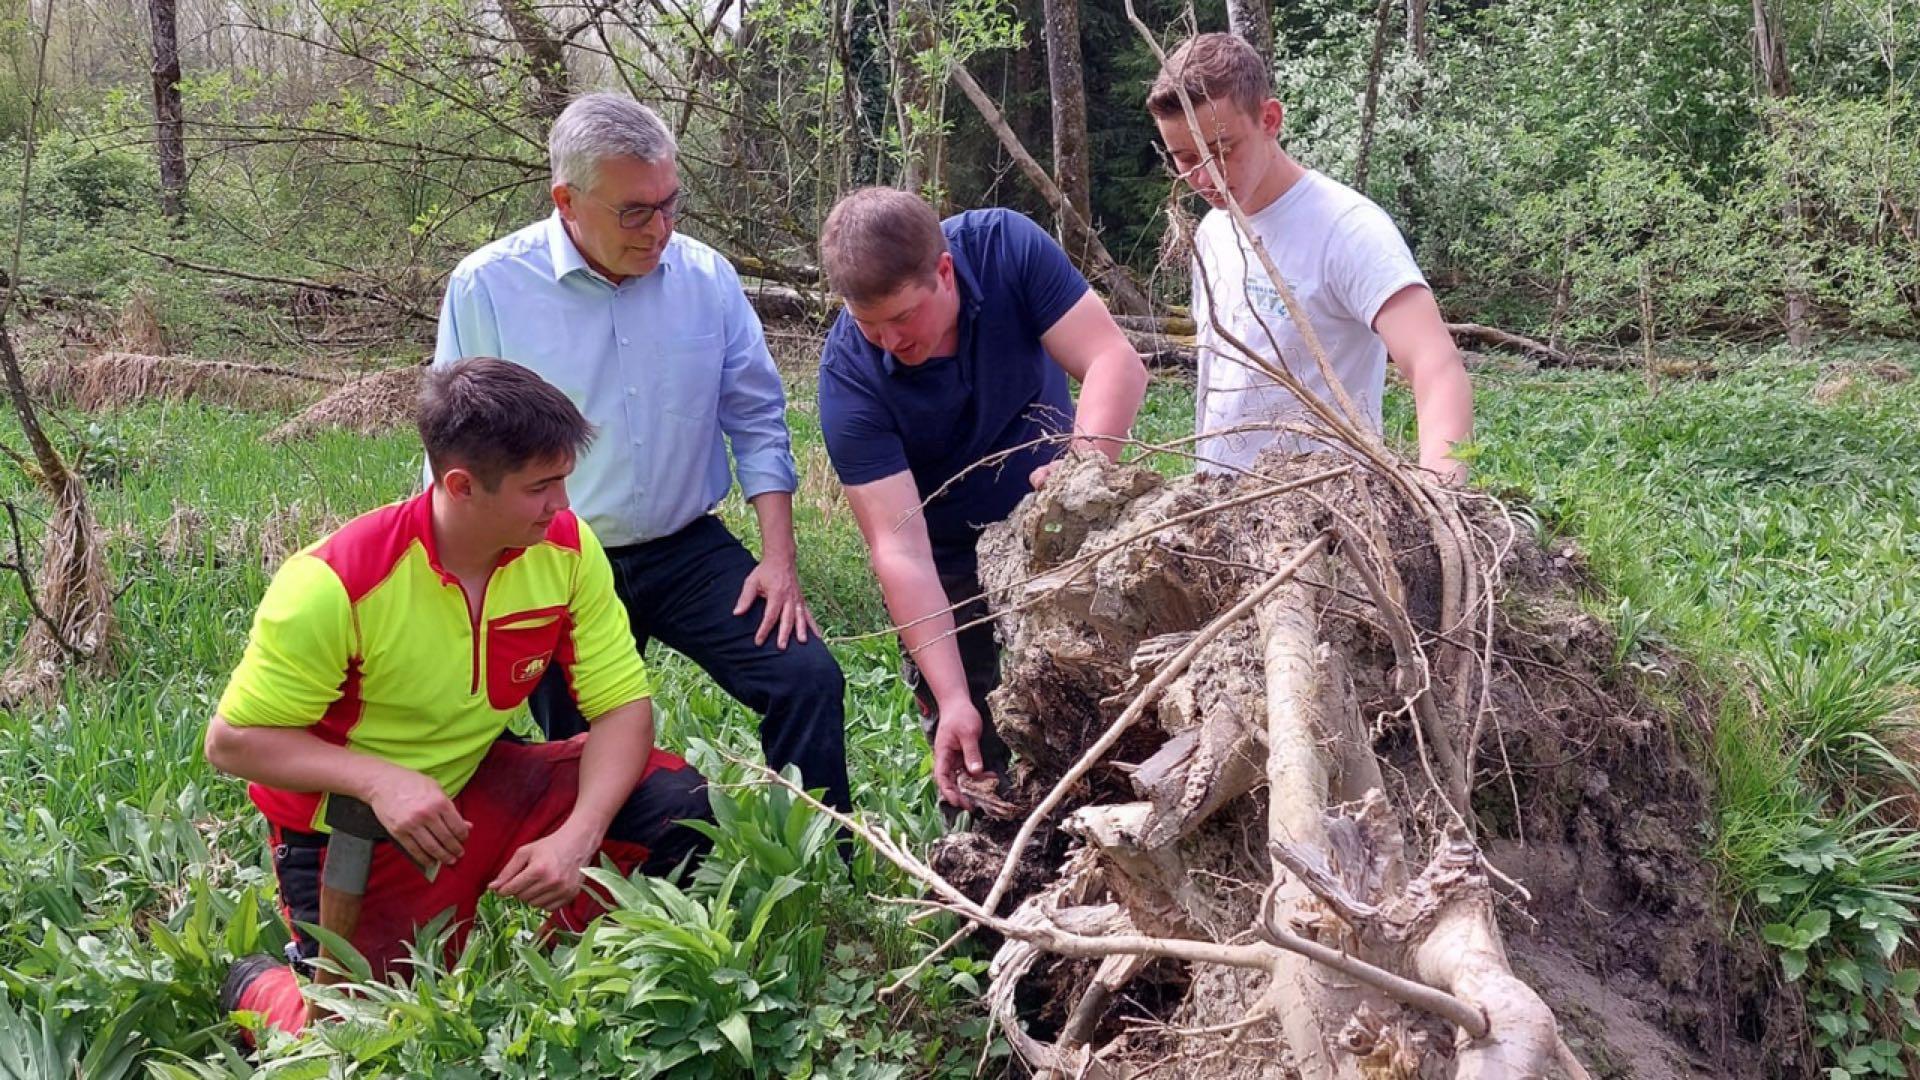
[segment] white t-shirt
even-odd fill
[[[1383,303],[1405,287],[1426,282],[1390,216],[1363,195],[1311,169],[1280,197],[1249,218],[1254,230],[1310,319],[1334,372],[1364,419],[1379,431],[1387,351],[1371,326]],[[1205,272],[1222,325],[1269,360],[1279,359],[1305,386],[1332,404],[1335,400],[1259,260],[1226,211],[1211,210],[1196,229],[1193,296],[1198,352],[1196,433],[1201,435],[1252,423],[1307,420],[1305,409],[1294,396],[1251,365],[1213,329],[1200,274]],[[1297,452],[1316,448],[1316,440],[1285,432],[1257,431],[1203,437],[1197,445],[1201,471],[1218,471],[1222,465],[1247,467],[1259,451],[1278,440]]]

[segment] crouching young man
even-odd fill
[[[451,910],[459,943],[483,893],[491,890],[550,912],[549,928],[579,929],[601,909],[581,873],[604,855],[625,872],[668,873],[704,854],[706,839],[680,822],[709,815],[702,777],[679,757],[655,747],[650,680],[614,591],[610,565],[594,535],[568,508],[565,480],[593,432],[571,400],[527,369],[496,359],[474,357],[428,374],[417,421],[434,480],[426,493],[363,515],[284,563],[259,606],[246,650],[209,723],[204,752],[214,767],[249,780],[251,798],[267,820],[283,912],[295,934],[288,960],[305,967],[320,947],[298,924],[323,925],[347,938],[380,976],[406,953],[418,927]],[[261,956],[238,961],[223,992],[224,1005],[260,1013],[271,1026],[298,1032],[309,1019],[293,966]],[[550,664],[560,668],[591,730],[563,742],[527,744],[503,736]],[[345,808],[371,808],[358,837],[378,837],[365,864],[365,842],[340,827]],[[345,885],[322,870],[330,858],[355,860]],[[341,895],[361,886],[357,918]]]

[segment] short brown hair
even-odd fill
[[[1206,102],[1228,99],[1250,114],[1257,114],[1273,93],[1269,70],[1258,52],[1244,40],[1232,34],[1215,32],[1196,35],[1175,49],[1153,83],[1146,100],[1147,109],[1155,118],[1171,118],[1184,116],[1180,93],[1183,88],[1196,107]]]
[[[578,456],[592,442],[593,430],[573,402],[560,390],[521,365],[491,357],[470,357],[429,371],[422,385],[415,420],[436,483],[452,468],[467,468],[487,491],[495,491],[505,475],[544,460]]]
[[[830,212],[822,230],[820,245],[825,272],[831,287],[845,298],[858,303],[882,299],[906,284],[925,281],[934,275],[940,255],[949,249],[938,215],[925,200],[909,192],[893,188],[876,186],[858,189],[841,199]]]

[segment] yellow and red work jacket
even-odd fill
[[[305,727],[323,739],[418,771],[438,781],[450,799],[466,784],[494,741],[510,725],[529,732],[527,699],[550,664],[561,664],[583,715],[590,720],[653,692],[613,585],[611,567],[596,537],[570,510],[557,514],[540,544],[505,552],[486,583],[479,616],[474,619],[459,581],[444,569],[434,548],[431,491],[365,514],[288,560],[277,572],[256,613],[248,645],[216,709],[233,726]],[[281,790],[254,783],[249,794],[265,816],[277,826],[322,832],[322,794]]]

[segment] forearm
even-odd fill
[[[653,748],[654,730],[650,701],[643,698],[610,711],[592,722],[581,754],[578,795],[564,828],[581,832],[597,843],[642,776]]]
[[[271,787],[289,791],[339,793],[370,802],[384,775],[401,766],[321,740],[305,728],[245,727],[233,725],[216,715],[210,724],[204,750],[209,763],[220,771]]]
[[[1130,346],[1121,351],[1112,352],[1098,358],[1088,369],[1077,406],[1074,447],[1096,450],[1117,461],[1142,401],[1147,383],[1147,373],[1138,355]]]
[[[1472,390],[1464,363],[1429,288],[1423,285],[1409,285],[1390,297],[1375,316],[1373,326],[1414,392],[1421,466],[1453,481],[1464,477],[1465,465],[1451,457],[1453,446],[1471,438],[1473,422]]]
[[[1450,456],[1455,445],[1471,439],[1473,424],[1473,408],[1471,384],[1457,351],[1450,350],[1450,355],[1437,357],[1414,367],[1414,376],[1410,380],[1414,396],[1421,466],[1445,475],[1461,470],[1461,464]]]
[[[767,491],[754,497],[749,501],[757,517],[761,538],[761,561],[790,564],[795,560],[797,548],[793,525],[792,496],[789,492]]]
[[[895,551],[876,551],[872,562],[890,615],[898,627],[902,644],[918,668],[934,700],[943,706],[970,701],[966,678],[954,632],[955,624],[949,601],[929,555]]]

